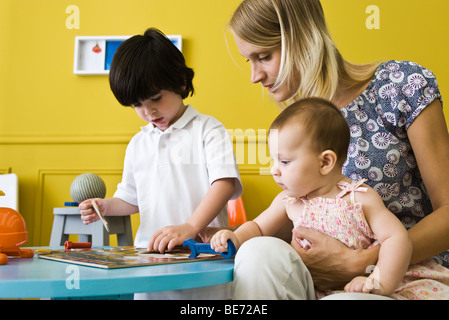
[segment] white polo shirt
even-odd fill
[[[126,202],[139,207],[140,215],[140,223],[134,244],[137,247],[146,248],[150,238],[155,232],[166,226],[182,224],[187,221],[204,197],[215,180],[225,178],[235,178],[235,192],[232,198],[238,198],[242,191],[242,186],[234,155],[232,143],[227,131],[221,123],[213,117],[201,114],[189,105],[183,115],[173,125],[163,132],[150,123],[132,138],[126,150],[122,180],[118,185],[114,196]],[[209,226],[228,226],[228,215],[225,207]]]

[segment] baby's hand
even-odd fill
[[[381,286],[377,279],[373,277],[358,276],[353,279],[345,286],[344,290],[347,292],[373,293],[378,294],[382,294]]]
[[[210,242],[211,248],[217,252],[227,252],[228,248],[227,250],[228,245],[227,244],[228,240],[230,240],[234,243],[236,250],[237,250],[240,245],[240,244],[237,238],[233,232],[229,230],[220,230],[213,236]]]

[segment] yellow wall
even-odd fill
[[[27,245],[48,245],[53,217],[52,208],[70,200],[70,184],[77,175],[86,172],[96,172],[107,182],[107,196],[111,196],[120,180],[124,152],[127,142],[143,123],[132,110],[121,107],[110,92],[106,76],[79,76],[73,74],[74,37],[80,35],[131,35],[141,33],[149,26],[158,27],[167,34],[181,34],[183,38],[183,52],[189,65],[194,68],[196,95],[186,100],[202,112],[213,115],[235,132],[239,129],[248,133],[263,133],[278,112],[277,108],[260,86],[249,83],[250,68],[238,54],[231,36],[225,32],[225,25],[240,0],[127,0],[0,0],[0,173],[11,171],[19,174],[20,194],[20,211],[27,223],[29,238]],[[421,63],[436,73],[444,96],[448,96],[449,74],[447,54],[449,43],[447,11],[449,4],[446,0],[372,0],[322,0],[331,32],[344,56],[355,62],[366,62],[378,59],[407,59]],[[264,140],[245,139],[243,156],[240,142],[235,145],[245,191],[243,195],[249,218],[253,218],[268,205],[279,189],[262,168],[266,168],[265,155],[256,155],[259,146],[264,153]],[[364,13],[368,5],[377,5],[380,13],[380,29],[367,29],[365,23],[370,14]],[[77,5],[80,13],[80,29],[69,29],[66,25],[68,5]],[[136,216],[133,220],[135,228],[139,220]],[[229,40],[230,54],[224,37]]]

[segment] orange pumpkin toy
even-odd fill
[[[32,249],[20,249],[20,245],[26,242],[28,238],[28,234],[26,230],[26,225],[22,216],[16,211],[10,208],[1,207],[0,210],[0,265],[8,264],[8,256],[17,256],[23,258],[31,258],[35,255]],[[0,195],[2,195],[1,191]]]

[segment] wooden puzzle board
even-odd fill
[[[143,249],[138,249],[131,247],[110,247],[112,248],[83,250],[77,249],[73,249],[69,251],[61,250],[55,250],[45,254],[38,254],[39,258],[44,259],[87,266],[108,269],[143,266],[190,262],[223,259],[220,254],[201,254],[194,258],[189,258],[190,250],[180,249],[163,254],[154,252],[149,252]]]

